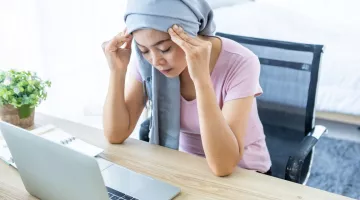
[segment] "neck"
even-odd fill
[[[222,48],[222,44],[221,39],[217,38],[219,37],[214,37],[208,36],[204,38],[212,43],[212,47],[210,59],[210,63],[209,68],[210,74],[211,74],[216,64],[220,54]]]

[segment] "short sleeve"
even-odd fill
[[[142,78],[139,70],[139,64],[135,57],[133,56],[132,55],[128,66],[129,71],[131,76],[136,77],[134,78],[140,82],[142,82]]]
[[[225,85],[226,95],[224,101],[228,101],[247,97],[252,96],[256,97],[262,94],[263,92],[259,82],[260,72],[260,63],[258,58],[256,55],[252,55],[246,58],[239,58],[232,67],[232,69],[228,75]]]

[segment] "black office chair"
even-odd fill
[[[314,126],[314,122],[315,118],[314,109],[320,62],[323,46],[319,45],[303,44],[247,37],[227,34],[223,33],[217,33],[216,35],[234,40],[254,52],[259,58],[261,65],[260,83],[263,89],[264,93],[258,97],[258,106],[260,118],[263,124],[266,137],[266,141],[269,149],[272,162],[272,176],[284,179],[301,184],[305,184],[310,173],[314,147],[319,139],[327,130],[324,126]]]

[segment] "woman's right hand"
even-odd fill
[[[126,70],[130,60],[131,53],[131,49],[132,35],[127,33],[125,28],[125,30],[124,31],[116,35],[112,40],[105,42],[102,44],[102,48],[106,57],[109,67],[111,71],[122,70]]]

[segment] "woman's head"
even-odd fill
[[[124,17],[128,33],[133,34],[135,41],[137,50],[142,52],[143,56],[139,56],[139,59],[145,58],[148,62],[158,69],[163,70],[172,69],[165,75],[169,77],[174,77],[179,75],[186,67],[186,62],[185,55],[181,48],[172,42],[168,33],[167,32],[169,28],[176,24],[180,26],[191,36],[202,35],[213,35],[215,31],[215,25],[213,19],[213,12],[206,0],[133,0],[128,1],[126,13]],[[144,70],[149,68],[147,63],[141,62]],[[161,44],[156,45],[159,41]],[[160,41],[165,40],[164,43]]]
[[[187,66],[184,51],[176,44],[172,41],[170,36],[168,33],[151,29],[141,29],[134,32],[133,35],[137,46],[145,59],[153,66],[161,72],[168,77],[174,77],[179,76],[186,67]]]

